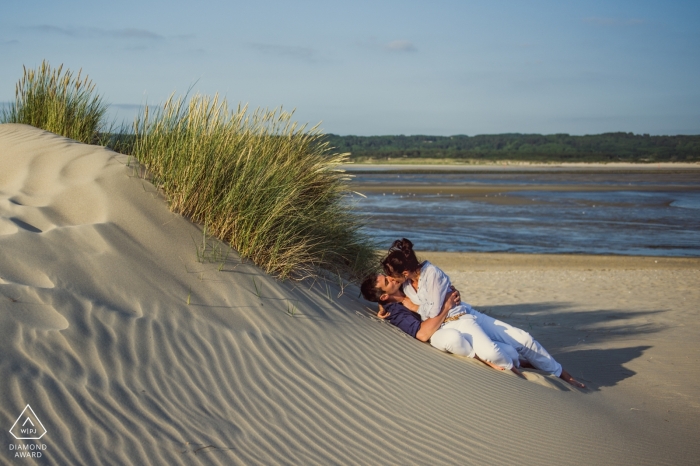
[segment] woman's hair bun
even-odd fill
[[[394,251],[399,251],[408,258],[413,252],[413,243],[409,240],[405,238],[394,241],[388,251],[390,253]]]
[[[413,249],[413,243],[405,238],[393,242],[385,259],[382,260],[382,264],[385,274],[389,276],[396,277],[401,275],[405,271],[411,272],[419,269],[423,264],[419,262]]]
[[[403,238],[404,239],[394,241],[390,250],[394,249],[402,251],[406,256],[413,252],[413,243],[409,239]]]

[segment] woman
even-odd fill
[[[468,305],[462,303],[449,311],[445,319],[444,328],[456,328],[470,343],[478,357],[504,370],[512,370],[517,373],[518,359],[505,347],[495,342],[502,342],[513,347],[519,356],[536,368],[551,373],[573,385],[581,388],[585,386],[574,379],[529,333],[476,311]],[[403,285],[403,291],[409,299],[403,304],[420,314],[423,320],[433,317],[439,314],[446,295],[450,290],[451,284],[448,276],[440,269],[427,261],[419,262],[413,250],[413,245],[410,240],[404,238],[393,243],[386,258],[382,262],[385,274]]]

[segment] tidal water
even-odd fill
[[[396,238],[407,237],[421,250],[485,252],[616,254],[625,255],[678,256],[700,257],[700,171],[671,173],[448,173],[356,173],[352,187],[367,197],[354,196],[352,201],[356,209],[368,219],[366,231],[383,249]]]

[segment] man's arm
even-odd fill
[[[415,338],[423,342],[427,342],[443,323],[450,309],[451,309],[460,303],[460,296],[458,291],[454,289],[446,298],[440,312],[437,316],[427,319],[421,323],[420,327]]]

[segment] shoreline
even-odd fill
[[[413,239],[426,248],[436,251],[582,254],[643,255],[653,257],[699,257],[697,212],[700,207],[700,171],[687,170],[673,174],[659,171],[634,174],[579,172],[567,175],[562,172],[525,173],[503,172],[494,175],[462,172],[451,173],[390,175],[376,172],[351,178],[350,187],[356,194],[354,200],[362,213],[369,215],[369,231],[383,242],[394,240],[392,230]],[[576,236],[558,236],[574,226],[576,230]],[[557,244],[552,246],[545,235],[557,236]],[[469,228],[469,234],[458,233],[460,228]],[[383,224],[381,219],[390,219],[391,227]],[[398,205],[403,212],[399,215],[393,211]]]
[[[577,192],[628,191],[630,186],[618,185],[588,184],[584,185],[550,184],[546,185],[542,184],[517,185],[511,184],[453,184],[449,183],[435,184],[423,184],[415,183],[411,184],[389,181],[384,183],[370,182],[350,182],[353,187],[364,191],[385,193],[390,191],[394,193],[420,193],[461,194],[477,196],[522,191],[562,191]],[[666,192],[670,191],[677,192],[692,192],[700,190],[700,186],[678,185],[661,185],[635,185],[633,190],[649,192],[657,191]]]
[[[641,163],[614,162],[608,163],[584,163],[580,162],[566,163],[543,163],[506,161],[494,163],[465,163],[447,159],[439,159],[439,160],[394,163],[369,163],[365,162],[342,164],[338,168],[349,172],[366,173],[384,172],[389,173],[423,173],[451,171],[485,173],[535,173],[539,172],[550,173],[639,173],[662,172],[668,173],[679,172],[700,172],[700,163],[683,162]]]

